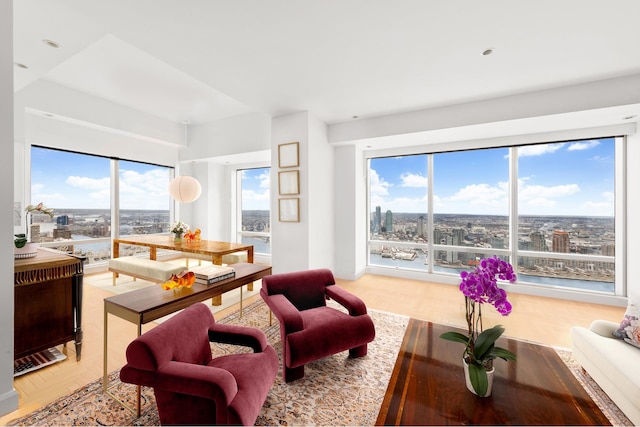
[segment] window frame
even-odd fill
[[[492,144],[485,142],[482,147],[472,142],[457,146],[452,150],[442,145],[407,147],[396,149],[372,150],[362,152],[366,170],[365,201],[366,218],[370,217],[372,211],[375,207],[371,206],[371,184],[370,179],[371,159],[385,157],[424,154],[428,155],[428,181],[433,184],[433,157],[439,153],[451,151],[461,151],[497,148],[509,148],[509,194],[510,198],[509,213],[509,249],[491,249],[492,254],[508,256],[516,269],[518,256],[534,256],[563,259],[589,259],[593,257],[599,261],[615,262],[615,276],[613,293],[593,291],[583,291],[573,288],[560,289],[552,286],[524,283],[513,285],[506,284],[505,289],[519,292],[595,302],[593,298],[610,297],[626,297],[626,216],[626,151],[627,139],[625,135],[597,134],[593,135],[582,135],[578,138],[563,141],[614,138],[615,155],[614,176],[615,209],[614,214],[615,256],[596,256],[543,252],[537,253],[519,250],[518,245],[517,220],[517,194],[518,160],[514,152],[515,147],[537,143],[548,144],[559,141],[553,139],[514,144],[503,141],[499,144]],[[474,250],[468,248],[434,244],[433,238],[428,239],[427,248],[427,271],[372,265],[370,261],[371,245],[378,244],[383,241],[371,240],[370,224],[367,220],[365,237],[366,259],[365,272],[375,274],[392,275],[422,280],[426,279],[446,283],[455,284],[459,283],[459,275],[433,271],[434,252],[441,250],[469,252]],[[428,194],[428,226],[431,237],[433,232],[433,186],[430,184]],[[417,248],[415,243],[406,243]]]

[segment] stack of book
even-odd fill
[[[235,277],[235,272],[232,268],[227,266],[211,265],[205,266],[199,266],[190,269],[195,275],[196,279],[195,282],[198,283],[208,285],[227,279]]]

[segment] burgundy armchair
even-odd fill
[[[120,370],[120,378],[123,382],[153,387],[161,424],[193,425],[236,424],[253,425],[275,379],[278,369],[278,357],[261,330],[242,326],[215,323],[212,313],[204,303],[197,303],[138,337],[126,349],[127,364]],[[249,346],[255,352],[229,355],[212,358],[210,341]]]
[[[262,279],[261,296],[280,322],[282,349],[283,379],[288,382],[304,377],[304,364],[348,349],[350,357],[361,357],[367,355],[367,344],[375,338],[375,328],[363,301],[336,284],[332,272],[326,268],[313,270],[271,275]],[[347,312],[327,306],[325,301],[329,298],[344,306]]]

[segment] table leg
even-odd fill
[[[104,318],[103,322],[104,326],[103,333],[103,389],[106,393],[108,386],[107,364],[108,344],[107,334],[108,332],[108,315],[107,308],[105,302],[104,311]]]
[[[254,261],[254,253],[253,246],[251,246],[247,251],[247,262],[249,263],[253,263]],[[248,291],[253,291],[254,287],[253,286],[253,282],[251,282],[247,284],[247,287]]]

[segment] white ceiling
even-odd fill
[[[15,91],[20,90],[36,80],[45,79],[177,122],[200,123],[257,110],[273,116],[306,110],[330,124],[400,112],[412,111],[640,73],[640,0],[546,0],[524,1],[502,0],[167,0],[14,0],[14,61],[28,65],[29,69],[15,68]],[[43,38],[53,40],[62,46],[56,50],[42,43]],[[481,52],[493,47],[494,53],[484,57]]]

